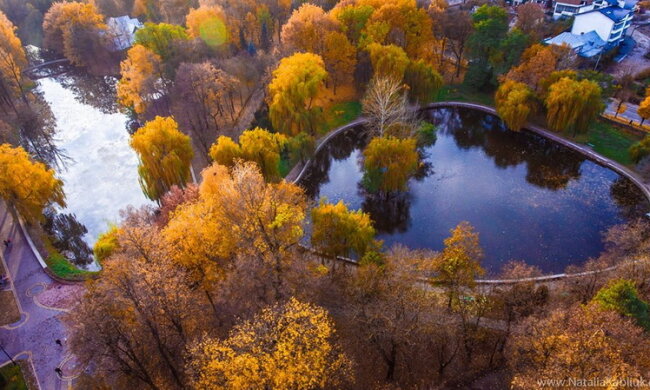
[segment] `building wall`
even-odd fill
[[[592,31],[596,31],[600,38],[607,42],[609,39],[614,22],[610,19],[599,12],[591,12],[591,13],[576,15],[571,32],[578,35]]]

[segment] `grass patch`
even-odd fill
[[[13,292],[10,290],[0,291],[0,326],[2,326],[18,322],[20,319],[20,313]]]
[[[361,115],[362,107],[360,101],[349,101],[347,102],[337,103],[325,111],[325,127],[324,132],[326,133],[333,129],[340,127],[356,119]]]
[[[23,374],[19,365],[8,364],[0,368],[0,390],[27,390],[28,388]]]
[[[630,157],[629,152],[629,148],[635,143],[644,138],[639,134],[621,127],[599,119],[598,121],[591,125],[587,133],[576,136],[574,141],[591,146],[598,153],[604,156],[627,166],[634,166],[633,162]]]
[[[57,276],[64,279],[75,280],[82,280],[94,275],[98,273],[94,272],[91,272],[79,269],[71,263],[62,255],[58,253],[54,252],[45,261],[47,264],[49,269]]]
[[[462,84],[456,84],[454,85],[446,85],[441,88],[435,100],[436,102],[451,101],[470,102],[493,106],[494,106],[494,94],[481,91],[477,91]]]

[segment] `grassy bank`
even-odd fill
[[[26,381],[24,376],[19,365],[8,364],[0,368],[0,390],[26,390],[28,389]]]
[[[79,269],[68,261],[65,257],[58,253],[55,252],[45,259],[45,261],[49,268],[55,276],[67,280],[75,281],[84,280],[94,276],[98,272],[91,272]]]

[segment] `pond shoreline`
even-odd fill
[[[530,123],[525,126],[524,130],[537,135],[577,152],[588,160],[604,168],[609,169],[632,182],[636,187],[640,189],[644,197],[650,202],[650,187],[637,174],[621,164],[599,154],[586,146],[580,145],[539,126]],[[294,167],[285,179],[290,182],[300,185],[320,152],[338,135],[362,125],[366,122],[366,118],[360,117],[354,121],[333,130],[319,141],[313,157],[305,162]],[[599,270],[573,274],[564,272],[546,273],[539,277],[518,279],[479,279],[475,282],[484,285],[498,285],[528,282],[542,283],[612,271],[620,267],[621,263]],[[499,117],[494,108],[486,105],[464,102],[448,101],[428,104],[416,109],[420,112],[442,108],[453,108],[458,107],[478,111]],[[359,265],[355,260],[347,258],[339,258],[336,262],[354,266]],[[318,252],[308,246],[304,246],[303,250],[310,252],[314,255],[319,256]]]

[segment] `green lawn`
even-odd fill
[[[635,132],[599,119],[592,125],[587,133],[578,135],[575,139],[577,142],[590,145],[598,153],[604,156],[627,166],[632,166],[633,164],[628,151],[631,145],[641,140],[642,136]]]
[[[0,368],[0,390],[27,390],[28,388],[24,377],[19,365],[8,364]]]
[[[349,101],[347,102],[337,103],[325,111],[326,128],[322,130],[326,133],[333,129],[344,125],[358,118],[361,114],[362,107],[360,101]]]
[[[95,272],[89,272],[84,270],[80,270],[72,264],[62,255],[57,253],[52,253],[45,261],[47,264],[49,269],[57,276],[64,279],[75,280],[82,280],[87,278],[97,273]]]
[[[492,106],[494,106],[493,92],[488,93],[471,89],[462,84],[457,84],[455,85],[446,85],[441,88],[435,101],[451,101],[472,102]]]

